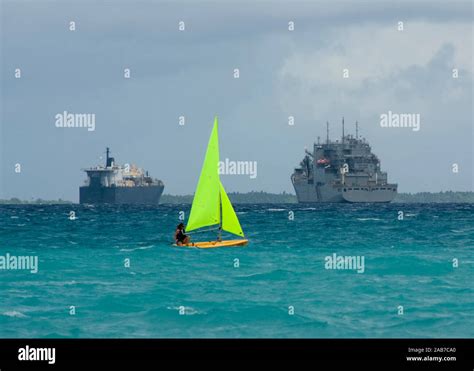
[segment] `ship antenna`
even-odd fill
[[[329,122],[327,122],[327,144],[329,144]]]
[[[356,121],[356,139],[358,139],[358,121]]]
[[[344,116],[342,119],[342,143],[344,143]]]

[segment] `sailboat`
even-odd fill
[[[216,116],[214,122],[201,172],[194,196],[189,218],[186,229],[188,232],[205,227],[218,226],[218,235],[216,241],[191,242],[182,246],[189,246],[201,248],[213,248],[220,247],[241,246],[245,245],[249,242],[245,237],[238,218],[221,182],[218,170],[219,156],[218,129],[218,120]],[[221,235],[222,230],[241,237],[240,239],[222,240]]]

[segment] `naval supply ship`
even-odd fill
[[[314,145],[312,152],[305,150],[305,156],[298,167],[294,171],[291,178],[296,194],[298,202],[303,203],[333,202],[370,203],[382,203],[391,202],[397,194],[397,184],[388,183],[387,173],[381,170],[380,161],[376,155],[372,153],[369,143],[363,138],[359,138],[357,122],[355,136],[344,134],[344,118],[342,124],[342,140],[330,141],[329,136],[329,124],[327,124],[327,138],[325,143],[320,143],[320,137]]]
[[[108,147],[106,150],[106,161],[105,166],[98,166],[82,170],[87,173],[87,179],[84,186],[80,186],[80,204],[129,204],[152,205],[158,205],[161,196],[164,189],[164,185],[162,181],[149,176],[147,171],[132,165],[116,165],[113,157],[110,157],[110,151]]]

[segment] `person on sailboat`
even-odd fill
[[[185,234],[185,227],[183,223],[180,223],[177,227],[175,233],[174,238],[175,236],[176,245],[181,246],[189,243],[190,241],[190,237]]]

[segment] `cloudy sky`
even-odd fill
[[[332,139],[339,138],[341,117],[345,116],[346,132],[353,132],[355,120],[359,122],[360,134],[369,141],[392,182],[398,183],[400,192],[473,190],[473,2],[390,2],[386,1],[346,2],[323,1],[309,2],[269,1],[250,2],[72,1],[1,1],[1,159],[0,199],[10,197],[78,200],[78,188],[85,178],[82,168],[98,164],[108,145],[119,163],[136,163],[164,181],[166,194],[188,194],[194,192],[214,115],[219,115],[221,159],[257,161],[258,173],[256,180],[246,176],[222,176],[227,191],[263,190],[272,192],[293,191],[290,178],[293,169],[318,137],[324,138],[329,120]],[[55,127],[55,114],[63,112],[96,114],[96,130]],[[421,129],[416,132],[408,128],[381,128],[380,115],[388,112],[421,114]],[[131,79],[124,79],[124,68],[131,68]],[[178,116],[186,116],[185,126],[178,126]],[[22,164],[21,174],[14,173],[16,162]],[[295,116],[295,126],[288,125],[288,116]],[[15,78],[15,68],[21,68],[21,79]],[[185,32],[178,30],[179,21],[185,22]],[[70,21],[76,22],[76,31],[69,31]],[[459,164],[459,173],[452,173],[453,163]],[[289,21],[294,21],[295,31],[288,31]],[[238,80],[233,77],[235,67],[241,72]],[[343,78],[343,69],[349,69],[349,78]],[[453,69],[458,69],[459,78],[453,78]]]

